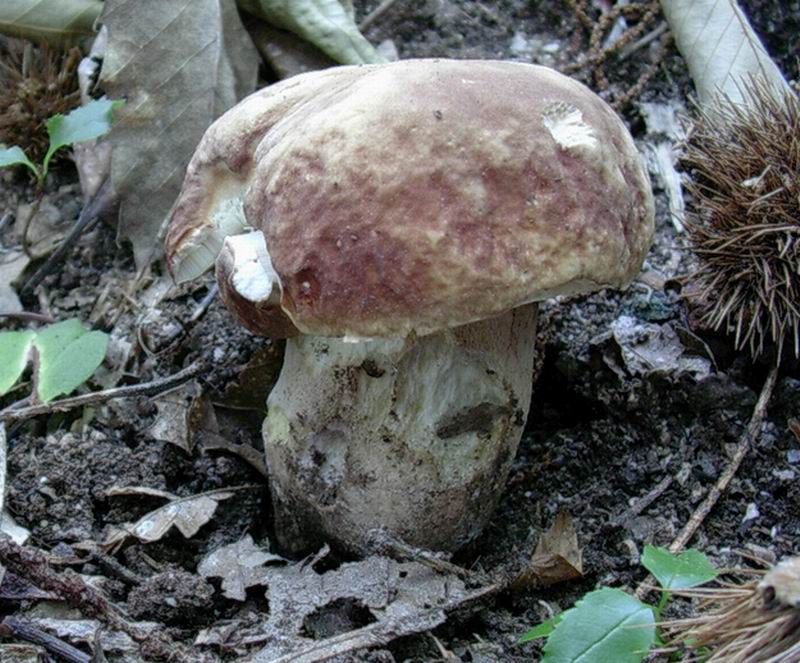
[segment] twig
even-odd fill
[[[91,656],[58,638],[51,635],[30,623],[12,616],[6,616],[0,624],[0,631],[7,637],[13,637],[42,646],[49,652],[54,655],[60,660],[64,660],[70,663],[91,663]]]
[[[412,546],[400,540],[381,529],[376,529],[370,532],[370,545],[374,552],[387,555],[396,559],[414,561],[424,565],[439,573],[456,575],[458,577],[464,578],[470,575],[469,571],[442,558],[440,554],[425,549]]]
[[[45,262],[22,287],[20,294],[25,295],[33,292],[36,286],[60,264],[67,252],[84,231],[88,230],[99,218],[100,214],[107,205],[113,194],[110,178],[106,178],[96,195],[83,207],[75,224],[59,245],[52,253]]]
[[[615,524],[620,525],[639,515],[667,490],[674,480],[673,476],[667,475],[652,489],[644,496],[636,500],[632,506],[622,514],[615,519]]]
[[[662,21],[657,27],[641,38],[623,49],[619,56],[619,61],[622,61],[641,48],[647,45],[659,37],[667,31],[668,25],[666,21]]]
[[[397,0],[384,0],[380,4],[361,21],[358,27],[361,32],[364,32],[395,4],[396,4]]]
[[[740,439],[733,457],[725,470],[711,489],[701,505],[697,508],[669,547],[670,553],[679,553],[691,539],[717,502],[730,483],[748,452],[752,444],[759,436],[766,412],[767,406],[776,384],[779,370],[779,363],[776,359],[775,365],[771,369],[763,385],[747,427]],[[652,576],[648,576],[637,588],[636,596],[641,599],[650,589],[646,586],[653,582]]]
[[[178,663],[202,663],[211,659],[201,653],[173,640],[168,634],[162,631],[146,631],[127,620],[119,608],[112,604],[96,590],[87,584],[76,574],[69,571],[58,573],[51,568],[45,555],[34,548],[19,545],[9,540],[0,540],[0,562],[4,565],[42,589],[56,593],[65,601],[80,609],[83,614],[101,621],[111,630],[124,632],[141,645],[141,652],[144,658],[174,661]]]
[[[14,409],[10,407],[0,411],[0,422],[10,422],[59,411],[65,411],[86,405],[104,402],[114,399],[150,395],[158,393],[182,384],[206,369],[206,364],[202,361],[198,361],[175,374],[144,383],[114,388],[59,400],[48,403]]]
[[[670,546],[670,551],[675,553],[683,549],[686,544],[690,540],[727,487],[738,470],[739,466],[749,450],[752,442],[756,440],[760,433],[768,404],[777,381],[779,366],[777,361],[771,369],[761,390],[748,426],[741,438],[731,461],[698,509],[694,512],[689,520]]]
[[[17,312],[0,313],[0,318],[6,318],[14,320],[38,322],[49,324],[56,322],[56,319],[49,315],[41,313],[21,311]]]

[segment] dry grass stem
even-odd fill
[[[750,570],[749,575],[764,576],[759,580],[752,580],[743,584],[721,583],[719,587],[692,589],[672,592],[677,595],[699,600],[699,614],[694,618],[665,622],[663,626],[671,642],[671,649],[682,644],[687,650],[683,663],[702,661],[709,663],[796,663],[800,657],[800,557],[785,560],[766,573]]]

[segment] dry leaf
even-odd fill
[[[222,589],[225,596],[234,600],[244,601],[246,597],[246,589],[252,586],[265,584],[267,574],[263,565],[273,562],[286,563],[285,559],[279,556],[268,552],[255,545],[249,534],[238,542],[224,546],[212,552],[200,562],[197,571],[203,578],[218,577],[222,578]]]
[[[674,380],[687,373],[699,380],[711,374],[711,362],[706,358],[695,355],[686,348],[675,330],[668,324],[639,323],[635,318],[623,315],[612,322],[611,331],[603,334],[592,340],[591,344],[600,348],[603,360],[621,379],[626,379],[629,375],[645,377],[651,375],[662,375]]]
[[[103,545],[107,549],[117,546],[126,540],[130,535],[144,542],[148,543],[160,540],[174,525],[185,538],[191,538],[211,519],[220,501],[230,498],[242,487],[230,489],[222,489],[184,498],[175,498],[167,504],[147,514],[134,523],[112,528]],[[108,490],[108,495],[141,494],[162,496],[169,495],[153,489],[134,487]]]
[[[534,587],[545,587],[579,578],[583,575],[582,552],[578,544],[577,533],[571,516],[565,511],[559,511],[552,526],[541,536],[528,566],[512,584],[512,589],[518,591]]]
[[[16,313],[22,311],[22,306],[18,296],[12,285],[19,277],[30,262],[29,258],[22,252],[12,249],[0,256],[0,313]]]
[[[137,0],[106,0],[101,20],[110,32],[100,80],[111,98],[124,98],[128,101],[120,111],[108,139],[112,146],[112,183],[120,199],[118,237],[132,243],[138,269],[162,251],[157,234],[182,184],[186,165],[203,133],[214,119],[254,89],[259,58],[239,19],[234,0],[163,0],[145,10]]]
[[[309,620],[322,612],[334,622],[340,614],[347,624],[347,612],[355,605],[371,614],[379,631],[383,627],[399,636],[431,629],[445,621],[446,613],[442,606],[460,599],[468,593],[462,581],[457,576],[438,573],[416,562],[399,563],[387,557],[373,556],[360,561],[342,564],[339,568],[320,574],[314,570],[314,563],[307,561],[285,566],[263,567],[270,609],[268,622],[261,627],[267,646],[249,659],[256,663],[265,663],[282,656],[281,660],[294,660],[293,654],[321,641],[310,639],[307,627]]]
[[[678,48],[686,62],[701,103],[711,102],[719,91],[738,103],[744,101],[740,87],[741,81],[751,75],[762,76],[778,90],[789,90],[788,85],[780,71],[768,54],[735,0],[661,0],[662,7]]]
[[[0,33],[21,38],[44,42],[61,47],[68,43],[73,43],[82,37],[93,34],[94,23],[102,8],[102,0],[43,0],[3,0],[0,4]]]
[[[156,399],[155,403],[157,410],[156,418],[149,431],[154,439],[170,443],[181,448],[188,453],[192,452],[201,431],[219,432],[217,426],[212,404],[201,392],[199,382],[194,380]]]

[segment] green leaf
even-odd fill
[[[547,637],[552,633],[557,625],[561,620],[564,613],[561,613],[541,623],[524,634],[518,641],[519,644],[542,638]]]
[[[89,379],[105,357],[109,336],[103,332],[86,330],[78,320],[72,319],[49,326],[37,335],[34,343],[39,353],[39,360],[35,380],[37,396],[43,402],[47,402],[59,395],[68,394]]]
[[[18,380],[24,370],[29,358],[31,345],[35,335],[33,331],[11,331],[0,333],[0,395],[5,394]]]
[[[0,4],[0,33],[15,37],[45,42],[51,45],[58,46],[74,43],[81,37],[94,34],[94,24],[103,6],[102,0],[2,0]]]
[[[657,578],[662,588],[667,589],[683,589],[693,587],[712,580],[717,576],[718,572],[704,554],[697,550],[691,549],[676,555],[663,548],[646,545],[640,562]]]
[[[18,165],[24,165],[30,169],[38,179],[39,177],[39,170],[28,158],[20,147],[16,146],[6,147],[0,143],[0,168]]]
[[[542,663],[638,663],[643,660],[654,641],[656,632],[653,609],[619,589],[602,588],[587,594],[571,609],[563,613],[563,618],[549,637],[545,646]]]
[[[340,0],[238,0],[238,5],[247,12],[264,19],[275,26],[291,31],[316,46],[331,58],[342,64],[364,64],[379,63],[385,61],[359,31],[347,9]]]
[[[46,176],[49,162],[55,152],[60,148],[102,136],[110,130],[112,123],[112,115],[113,109],[125,103],[118,100],[114,101],[104,98],[97,100],[93,100],[75,109],[65,116],[60,114],[52,116],[47,122],[47,128],[50,140],[50,144],[43,163],[43,171]]]

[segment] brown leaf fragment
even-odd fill
[[[796,439],[800,442],[800,421],[794,418],[790,418],[788,421],[788,426],[789,430],[793,433]]]
[[[520,591],[534,587],[545,587],[577,579],[583,575],[582,552],[578,544],[577,533],[571,516],[565,511],[560,511],[556,516],[552,526],[542,535],[528,565],[512,584],[512,590]]]
[[[155,439],[174,444],[190,454],[194,448],[201,431],[219,432],[214,411],[209,399],[202,394],[199,382],[194,380],[156,399],[157,416],[150,429],[150,435]]]
[[[276,562],[285,563],[285,559],[261,548],[254,543],[252,537],[248,534],[238,542],[224,546],[212,552],[201,561],[197,570],[200,575],[206,578],[211,577],[222,577],[222,589],[225,596],[234,600],[244,601],[246,597],[246,589],[252,586],[265,584],[267,575],[263,565]]]

